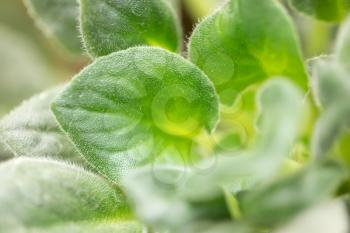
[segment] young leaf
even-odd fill
[[[35,159],[22,157],[6,162],[0,165],[0,183],[2,188],[0,194],[0,218],[1,232],[8,233],[18,232],[16,228],[22,228],[29,232],[60,232],[54,228],[70,226],[77,229],[81,228],[86,229],[89,224],[94,228],[100,224],[107,223],[115,224],[129,218],[130,213],[124,197],[118,189],[102,178],[77,167],[44,159]],[[131,232],[141,232],[136,230]]]
[[[340,31],[338,34],[335,49],[335,53],[336,57],[340,64],[342,64],[346,67],[349,72],[350,70],[350,18],[348,18],[346,22],[341,26]]]
[[[290,0],[291,5],[293,6],[298,10],[308,15],[310,15],[320,20],[335,22],[341,21],[345,18],[348,13],[350,9],[350,0]]]
[[[81,28],[86,49],[91,56],[96,57],[107,55],[114,52],[138,45],[147,45],[165,48],[173,52],[181,50],[181,31],[178,20],[173,9],[169,2],[165,2],[165,0],[140,0],[136,1],[120,0],[115,1],[107,0],[80,0],[81,6]]]
[[[315,93],[316,97],[324,109],[329,108],[342,102],[347,102],[350,97],[350,83],[349,72],[341,65],[335,61],[331,58],[324,59],[320,59],[314,62],[313,69],[313,83],[312,87]]]
[[[25,5],[26,5],[31,16],[35,21],[37,25],[47,36],[52,37],[58,40],[65,48],[74,53],[78,54],[82,53],[79,31],[78,30],[78,26],[79,6],[77,0],[25,0]]]
[[[331,197],[331,195],[335,193],[337,189],[346,176],[344,169],[339,165],[331,161],[326,161],[321,163],[317,163],[310,166],[292,176],[263,186],[244,195],[241,200],[241,208],[245,217],[251,222],[262,227],[269,227],[283,224],[304,210],[316,204],[321,203]]]
[[[324,111],[317,123],[313,134],[311,146],[312,146],[312,154],[317,157],[322,157],[326,156],[333,146],[336,140],[341,134],[346,129],[350,126],[350,106],[348,102],[350,95],[350,84],[349,73],[343,66],[332,60],[328,59],[328,61],[319,60],[315,62],[313,74],[313,89],[316,95],[316,97],[324,109]]]
[[[234,155],[218,157],[216,164],[206,173],[196,171],[194,167],[188,174],[184,168],[174,167],[164,167],[156,166],[138,169],[129,173],[123,180],[123,188],[134,205],[138,216],[144,221],[160,230],[167,228],[176,229],[175,232],[184,232],[184,228],[190,227],[197,222],[228,218],[230,215],[222,188],[223,185],[229,185],[251,176],[257,177],[258,181],[275,174],[282,160],[288,153],[296,135],[301,106],[302,97],[298,90],[285,80],[274,79],[269,82],[260,93],[259,97],[263,117],[261,123],[263,137],[255,150]],[[218,200],[225,200],[224,203]]]
[[[223,104],[232,104],[236,98],[238,94],[248,86],[275,75],[279,75],[288,77],[305,89],[307,88],[307,78],[296,34],[290,18],[277,1],[273,0],[236,0],[230,1],[214,14],[210,16],[200,23],[195,30],[190,40],[189,49],[189,54],[191,61],[201,68],[214,83]]]
[[[231,185],[243,179],[252,179],[255,183],[267,179],[276,175],[280,167],[290,153],[298,133],[298,126],[300,123],[303,106],[303,100],[301,92],[291,84],[288,80],[278,79],[268,81],[258,95],[258,104],[260,107],[259,128],[261,133],[259,139],[256,144],[256,147],[248,151],[238,152],[234,155],[220,156],[215,165],[215,169],[210,170],[207,174],[199,173],[194,170],[191,174],[183,191],[185,197],[189,200],[210,200],[222,194],[222,187]],[[207,161],[203,161],[204,165],[200,165],[200,167],[207,167]]]
[[[171,232],[203,232],[203,229],[199,230],[190,229],[198,225],[202,225],[206,221],[210,222],[216,220],[228,220],[230,217],[225,201],[224,196],[220,196],[216,199],[205,202],[188,202],[179,195],[178,190],[182,187],[187,175],[183,168],[171,166],[160,166],[152,167],[149,166],[135,169],[123,178],[123,187],[128,197],[131,201],[138,216],[144,222],[150,225],[157,231],[162,232],[171,229]]]
[[[99,59],[80,73],[57,99],[53,102],[52,109],[59,123],[88,161],[111,180],[118,181],[120,175],[131,167],[153,161],[169,148],[175,148],[181,155],[181,160],[187,160],[189,145],[193,136],[197,134],[203,129],[210,131],[214,128],[218,119],[218,100],[211,82],[199,69],[189,62],[177,55],[158,48],[144,47],[136,47],[127,50],[121,51]]]
[[[50,110],[50,105],[55,96],[59,94],[62,90],[62,87],[58,87],[35,96],[24,102],[0,121],[0,133],[1,139],[5,142],[15,155],[19,156],[40,157],[51,157],[60,160],[65,160],[79,164],[84,166],[88,166],[83,158],[75,149],[71,142],[70,142],[59,128]]]

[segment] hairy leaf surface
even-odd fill
[[[195,30],[190,40],[189,49],[189,54],[191,61],[201,68],[214,83],[222,102],[226,104],[232,104],[238,95],[248,86],[275,75],[279,75],[288,77],[305,89],[307,86],[307,79],[298,42],[295,31],[290,18],[277,1],[271,0],[237,0],[230,1],[218,11],[201,22]]]
[[[321,20],[334,22],[343,20],[349,12],[350,8],[350,0],[290,0],[291,5],[294,6],[298,10],[306,14],[314,17]]]
[[[73,162],[87,167],[87,165],[84,159],[76,150],[73,145],[61,131],[50,110],[50,105],[53,99],[62,91],[63,87],[58,87],[35,96],[24,102],[22,104],[7,115],[0,121],[0,134],[1,138],[9,147],[16,156],[41,157],[50,157],[55,159]]]
[[[257,147],[251,151],[238,152],[234,154],[218,156],[213,164],[212,157],[198,167],[207,167],[206,171],[198,170],[195,165],[188,170],[182,167],[154,166],[134,170],[124,178],[123,186],[128,196],[134,205],[138,216],[147,223],[163,229],[169,227],[183,233],[183,228],[188,227],[197,222],[230,218],[229,209],[222,188],[254,176],[253,184],[275,175],[285,157],[287,156],[297,134],[297,126],[299,122],[302,97],[300,92],[289,82],[285,80],[275,79],[266,84],[259,95],[259,103],[261,107],[261,121],[260,125],[262,134]],[[207,165],[210,161],[212,166]]]
[[[277,171],[288,156],[298,135],[298,125],[300,125],[301,117],[303,106],[303,100],[301,92],[287,80],[283,79],[274,79],[267,82],[261,90],[258,96],[258,104],[260,108],[260,115],[257,123],[259,128],[260,134],[255,147],[249,150],[226,155],[221,155],[217,160],[215,164],[215,169],[210,170],[206,175],[195,170],[191,174],[184,190],[184,194],[188,200],[209,200],[221,195],[223,187],[239,182],[243,179],[252,180],[253,184],[272,177],[277,174]],[[206,163],[211,161],[204,161],[200,167],[207,167]]]
[[[112,180],[117,181],[122,173],[132,167],[153,161],[163,154],[172,154],[172,160],[188,161],[191,138],[203,130],[212,131],[218,119],[218,100],[214,89],[208,78],[194,65],[177,55],[158,48],[144,47],[136,47],[101,58],[81,72],[58,98],[53,102],[52,109],[59,123],[88,161],[101,172]]]
[[[326,161],[327,162],[317,163],[312,165],[301,171],[295,175],[274,182],[247,193],[246,195],[243,195],[241,205],[243,213],[250,221],[261,226],[268,227],[283,224],[304,210],[316,204],[319,204],[329,199],[336,191],[340,184],[345,178],[346,173],[344,172],[343,168],[334,162]]]
[[[92,226],[105,223],[113,224],[128,218],[129,214],[129,210],[123,195],[119,190],[104,179],[96,175],[77,167],[44,159],[35,159],[22,157],[6,162],[0,165],[0,183],[2,188],[0,194],[0,218],[1,232],[7,233],[20,232],[15,230],[23,228],[27,232],[60,232],[56,228],[70,229],[69,227],[77,229],[86,229],[89,224]],[[86,232],[96,232],[92,230]]]
[[[48,36],[57,39],[65,48],[74,53],[78,54],[82,53],[80,38],[78,27],[79,5],[77,0],[24,0],[30,14],[39,28]]]
[[[174,11],[170,3],[163,0],[140,0],[136,1],[122,0],[117,0],[113,1],[109,0],[80,0],[81,6],[81,27],[85,46],[90,55],[94,57],[98,57],[131,47],[139,45],[147,45],[165,48],[173,52],[178,51],[181,47],[181,30]]]
[[[335,55],[339,63],[345,66],[345,67],[350,73],[350,18],[348,18],[345,23],[341,26],[338,34],[337,37],[335,48]]]
[[[337,62],[336,60],[328,59],[327,61],[321,60],[315,62],[313,74],[313,87],[316,97],[324,109],[323,113],[317,122],[314,131],[312,139],[312,152],[315,157],[324,157],[332,148],[334,144],[339,137],[350,125],[350,107],[349,103],[350,95],[350,82],[349,73],[344,66]]]

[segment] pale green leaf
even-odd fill
[[[52,37],[60,42],[60,44],[70,51],[77,54],[81,54],[82,52],[79,32],[78,27],[79,5],[77,0],[24,0],[26,6],[30,15],[34,19],[36,24],[47,36]]]
[[[232,154],[219,156],[215,164],[215,167],[205,174],[195,171],[191,174],[184,190],[186,198],[190,200],[209,200],[220,195],[224,186],[231,186],[243,180],[247,180],[252,184],[265,180],[277,174],[279,169],[288,156],[298,135],[298,126],[300,125],[303,107],[303,98],[301,92],[287,80],[281,79],[274,79],[268,81],[259,93],[258,98],[260,109],[259,125],[260,137],[257,142],[255,147],[247,151],[239,152]],[[206,164],[199,167],[208,167]],[[203,164],[208,163],[205,160]]]
[[[139,45],[147,45],[165,48],[171,51],[179,51],[182,43],[180,26],[174,10],[170,4],[164,0],[140,0],[136,1],[122,0],[110,1],[112,0],[80,0],[81,6],[81,26],[84,44],[89,54],[94,57],[98,57],[131,47]]]
[[[305,89],[307,88],[307,77],[294,27],[288,15],[279,3],[274,0],[235,0],[230,1],[219,10],[201,22],[196,28],[190,40],[189,47],[189,56],[192,61],[203,70],[214,83],[222,102],[226,104],[232,104],[238,95],[248,86],[261,81],[272,76],[279,75],[287,77],[291,79]]]
[[[342,102],[347,102],[350,97],[350,79],[349,72],[341,65],[335,61],[334,61],[332,57],[327,57],[316,60],[313,65],[313,72],[312,87],[315,94],[318,102],[320,102],[321,106],[326,109],[330,107],[338,104]]]
[[[131,201],[138,217],[144,222],[152,226],[160,232],[171,229],[171,232],[201,232],[204,230],[195,230],[192,228],[198,228],[206,222],[229,219],[230,215],[226,203],[224,196],[219,196],[215,199],[202,202],[190,202],[182,198],[179,194],[179,189],[183,188],[184,183],[187,177],[187,174],[184,168],[171,166],[158,166],[150,167],[148,166],[144,168],[139,168],[132,171],[123,179],[123,187],[128,197]]]
[[[314,130],[311,144],[312,150],[312,154],[316,157],[322,158],[328,154],[335,144],[336,140],[343,134],[350,125],[350,104],[344,104],[338,103],[340,104],[328,108],[326,112],[321,115],[316,124]],[[345,155],[343,156],[347,157],[350,155]]]
[[[279,225],[287,222],[307,208],[321,203],[329,199],[334,194],[341,183],[346,178],[346,173],[340,165],[330,161],[324,161],[324,162],[312,164],[296,174],[292,176],[276,181],[253,190],[242,196],[241,205],[243,215],[251,222],[259,226],[268,227]]]
[[[335,54],[338,61],[346,67],[349,72],[350,70],[350,18],[348,18],[344,24],[340,27],[340,32],[338,33],[335,48]]]
[[[0,218],[1,232],[6,233],[16,233],[20,229],[26,232],[61,232],[56,229],[77,229],[67,232],[98,232],[99,224],[116,224],[130,218],[129,208],[126,203],[125,198],[118,188],[112,185],[104,179],[96,175],[74,166],[59,162],[56,162],[44,159],[35,159],[22,157],[8,161],[0,165],[0,183],[1,187],[0,196]],[[91,225],[91,231],[87,230],[89,225]],[[87,231],[77,230],[81,228]],[[135,230],[129,232],[141,232]]]
[[[205,172],[196,170],[196,167],[192,167],[188,170],[183,167],[166,167],[154,166],[135,170],[129,173],[123,180],[123,186],[128,196],[134,205],[137,214],[142,220],[151,225],[161,229],[168,227],[182,233],[186,227],[195,227],[196,223],[232,217],[223,190],[224,185],[232,186],[232,184],[253,176],[254,180],[253,184],[264,179],[276,174],[281,163],[288,154],[296,135],[302,107],[302,95],[288,80],[273,79],[267,84],[259,94],[259,101],[261,108],[261,128],[262,134],[257,147],[251,151],[237,153],[233,155],[220,156],[212,166],[205,165],[200,167],[209,167]]]
[[[81,72],[55,101],[52,106],[53,111],[59,123],[88,161],[102,173],[112,180],[118,182],[119,177],[131,167],[151,162],[165,153],[173,154],[174,160],[188,161],[192,137],[205,129],[209,131],[213,130],[218,119],[218,100],[214,89],[208,78],[194,65],[177,55],[158,48],[144,47],[136,47],[127,50],[121,51],[99,59]],[[169,151],[178,151],[177,155]]]
[[[76,150],[73,145],[59,128],[50,110],[50,105],[53,99],[62,91],[62,86],[54,89],[41,93],[22,103],[22,104],[0,120],[0,132],[1,140],[4,141],[16,156],[41,157],[49,157],[60,160],[64,160],[80,164],[80,165],[87,166],[87,165],[84,159]]]
[[[335,22],[340,21],[344,19],[348,13],[350,9],[350,0],[289,0],[292,6],[293,6],[298,10],[308,15],[310,15],[320,20]]]
[[[350,125],[350,107],[349,103],[350,95],[350,85],[349,72],[340,64],[331,58],[316,61],[314,64],[312,86],[317,100],[323,108],[324,112],[320,117],[316,124],[312,138],[312,154],[317,157],[324,157],[332,148],[339,137]]]

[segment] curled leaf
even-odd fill
[[[248,151],[238,152],[233,155],[221,155],[216,162],[215,167],[205,174],[199,172],[193,171],[183,191],[183,195],[189,200],[209,200],[222,194],[222,187],[231,185],[243,179],[252,180],[254,184],[258,182],[274,176],[291,151],[295,140],[298,134],[298,126],[300,122],[303,106],[303,102],[301,92],[288,81],[283,79],[274,79],[267,82],[259,93],[258,98],[260,109],[260,117],[259,121],[260,129],[260,137],[256,143],[256,147]],[[200,166],[206,167],[205,164]],[[204,160],[204,164],[208,162]]]
[[[310,207],[321,203],[328,200],[336,191],[339,186],[346,176],[345,172],[341,166],[331,161],[324,161],[324,162],[314,164],[308,167],[294,175],[263,186],[248,193],[242,197],[241,204],[243,215],[253,223],[263,227],[269,227],[284,224],[301,212]]]

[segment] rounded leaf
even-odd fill
[[[301,54],[297,37],[291,20],[277,1],[271,0],[237,0],[230,1],[214,14],[210,16],[200,23],[195,30],[190,40],[189,47],[189,54],[191,61],[204,71],[214,83],[223,104],[232,104],[238,95],[247,87],[272,76],[284,76],[293,80],[306,90],[307,84],[307,78]]]
[[[81,18],[80,16],[82,34],[86,49],[91,56],[96,57],[107,55],[114,52],[138,45],[147,45],[165,48],[174,52],[180,50],[181,44],[181,30],[173,8],[170,3],[163,0],[140,0],[136,1],[124,0],[98,0],[80,0],[81,6]]]
[[[53,102],[52,109],[60,125],[72,140],[85,158],[101,172],[112,180],[117,181],[122,172],[133,166],[150,162],[154,160],[169,149],[172,155],[175,148],[180,154],[181,160],[189,154],[187,145],[191,143],[191,138],[204,129],[211,131],[216,125],[218,118],[218,100],[214,88],[208,78],[195,66],[178,55],[166,51],[162,49],[147,47],[136,47],[127,50],[115,53],[99,59],[81,72],[58,98]]]

